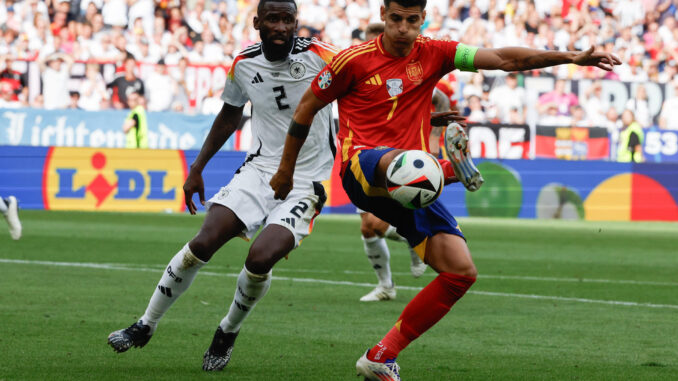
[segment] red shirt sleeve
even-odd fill
[[[337,72],[332,68],[335,63],[335,59],[331,64],[326,65],[324,69],[320,71],[312,83],[311,88],[314,94],[321,100],[327,103],[329,103],[343,96],[350,89],[354,76],[350,66],[350,62],[346,65],[339,66]]]
[[[458,42],[454,41],[431,40],[427,42],[435,48],[433,50],[442,62],[441,68],[442,74],[446,74],[456,69],[454,63]]]

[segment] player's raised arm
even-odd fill
[[[241,120],[244,106],[236,107],[225,102],[213,123],[210,131],[195,161],[191,164],[189,173],[183,187],[186,206],[191,214],[195,214],[197,209],[192,199],[192,195],[197,192],[199,195],[200,202],[204,205],[205,200],[204,193],[204,185],[202,176],[202,172],[205,166],[212,157],[218,151],[237,128]]]
[[[621,60],[613,53],[597,52],[593,46],[585,51],[569,51],[565,52],[542,50],[518,47],[510,47],[494,49],[476,48],[460,44],[458,48],[457,57],[455,57],[455,63],[458,69],[478,69],[512,71],[519,71],[536,69],[558,65],[571,63],[581,66],[594,66],[610,72],[615,65],[621,65]],[[472,61],[472,66],[468,67]]]
[[[278,170],[271,179],[269,183],[275,192],[274,199],[285,199],[293,187],[293,178],[297,157],[305,141],[316,113],[327,105],[324,101],[320,100],[309,87],[302,97],[295,111],[289,127],[281,159]]]

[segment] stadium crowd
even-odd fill
[[[111,108],[127,108],[126,95],[132,89],[144,95],[150,111],[182,111],[199,112],[190,101],[192,88],[184,81],[188,65],[230,65],[238,51],[260,40],[252,26],[257,0],[0,0],[0,107],[80,108],[93,111]],[[616,53],[624,63],[611,72],[568,65],[516,76],[487,72],[473,74],[459,73],[450,79],[471,122],[525,123],[526,114],[525,89],[518,84],[524,75],[551,75],[561,79],[611,79],[626,82],[655,82],[670,85],[678,95],[678,82],[673,81],[678,69],[678,30],[676,16],[678,0],[429,0],[428,15],[421,33],[434,38],[456,40],[471,45],[489,47],[519,46],[557,50],[585,50],[592,46]],[[342,48],[361,42],[367,24],[379,21],[380,0],[299,0],[299,36],[313,36]],[[537,106],[539,123],[583,126],[620,125],[622,115],[600,98],[600,81],[585,93],[586,102],[566,91],[563,81],[557,81],[554,90],[541,96]],[[41,64],[42,88],[38,96],[28,97],[25,77],[11,69],[16,60],[35,60]],[[647,93],[641,85],[627,105],[642,126],[653,124],[647,109]],[[661,127],[678,129],[678,97],[666,100],[659,122]],[[69,79],[72,62],[87,62],[86,73],[76,87]],[[113,81],[105,83],[99,66],[104,63],[114,63],[119,73]],[[156,69],[139,79],[139,64],[154,64]],[[200,102],[208,105],[218,99],[220,89],[213,89],[210,99]]]

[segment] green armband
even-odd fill
[[[455,67],[461,71],[478,72],[474,65],[474,58],[477,51],[478,47],[469,46],[461,43],[458,43],[454,59],[454,63]]]

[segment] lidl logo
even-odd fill
[[[184,206],[182,187],[187,174],[187,165],[182,151],[174,150],[138,150],[54,147],[48,151],[43,172],[43,198],[45,209],[58,210],[138,211],[184,211]]]

